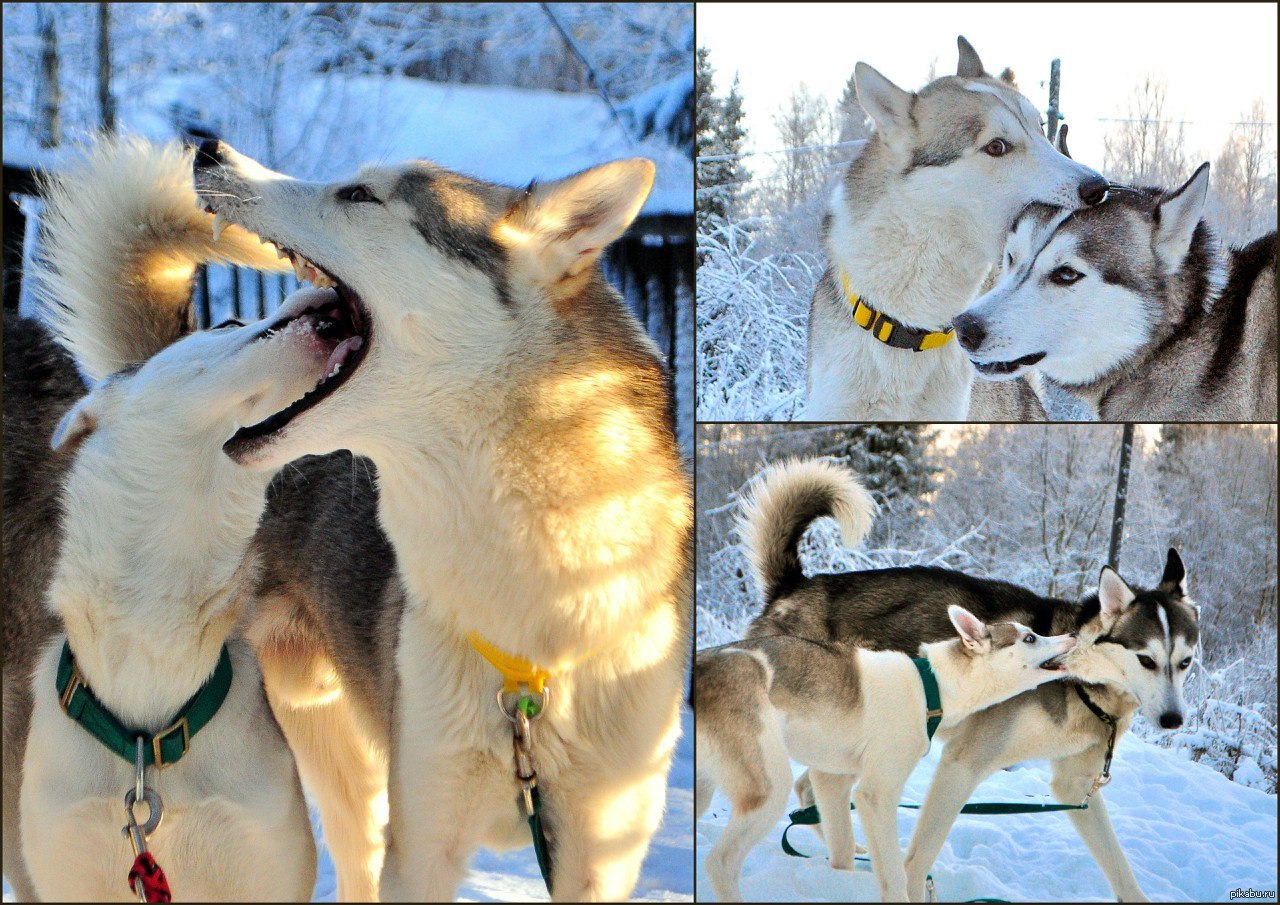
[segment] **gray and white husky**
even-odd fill
[[[791,782],[790,759],[809,765],[818,808],[827,815],[826,834],[834,869],[854,869],[854,844],[848,807],[850,783],[857,781],[855,796],[883,901],[906,901],[907,879],[897,835],[896,811],[906,780],[929,746],[926,724],[931,715],[920,676],[908,655],[783,635],[751,639],[697,654],[693,676],[698,754],[696,815],[704,814],[718,785],[733,804],[731,820],[706,860],[718,901],[740,901],[739,876],[745,857],[783,815]],[[927,659],[938,684],[941,731],[994,704],[1066,675],[1066,657],[1077,641],[1069,634],[1044,639],[1016,622],[986,624],[958,605],[946,610],[958,638],[922,645],[918,653]]]
[[[1077,211],[1035,204],[1021,214],[1007,240],[1000,281],[954,321],[957,337],[982,377],[1006,381],[1035,367],[1048,388],[1058,388],[1079,400],[1101,420],[1275,421],[1277,400],[1276,235],[1274,231],[1242,248],[1224,249],[1203,217],[1210,168],[1206,162],[1178,189],[1114,189],[1102,205]]]
[[[836,517],[845,543],[851,546],[863,540],[874,518],[874,505],[863,487],[849,471],[821,461],[788,462],[767,472],[744,513],[741,531],[765,608],[749,629],[748,638],[786,634],[880,650],[914,653],[920,645],[948,639],[954,631],[946,611],[951,604],[963,606],[983,622],[1016,621],[1043,635],[1075,632],[1079,640],[1067,664],[1074,678],[1012,697],[938,734],[947,744],[925,801],[906,858],[908,890],[915,901],[923,901],[925,879],[954,820],[979,783],[997,770],[1028,759],[1049,759],[1053,772],[1052,793],[1059,802],[1079,804],[1093,792],[1087,809],[1070,811],[1072,821],[1120,901],[1146,900],[1117,840],[1096,782],[1102,770],[1112,729],[1103,717],[1114,720],[1118,738],[1139,711],[1149,723],[1171,730],[1184,721],[1183,683],[1198,646],[1198,608],[1187,593],[1185,568],[1177,552],[1171,549],[1161,578],[1152,590],[1133,589],[1111,568],[1101,570],[1098,593],[1076,602],[1045,597],[1015,585],[940,568],[911,567],[804,576],[796,547],[807,525],[822,516]],[[813,804],[816,788],[802,775],[796,790],[803,804]]]
[[[1060,154],[1046,139],[1038,110],[1008,82],[990,76],[968,41],[960,36],[957,75],[937,79],[916,93],[899,88],[870,66],[859,61],[854,72],[859,99],[876,129],[836,189],[826,231],[827,268],[818,285],[810,310],[806,372],[808,397],[801,420],[963,420],[969,412],[973,370],[948,332],[951,321],[974,298],[998,258],[1012,222],[1025,205],[1037,201],[1072,209],[1102,200],[1108,184],[1098,173]],[[1010,398],[975,404],[972,418],[1044,417],[1030,387]]]
[[[134,788],[136,769],[68,717],[68,706],[90,694],[127,727],[148,734],[188,729],[173,718],[214,672],[225,647],[233,668],[227,698],[179,761],[147,769],[147,788],[162,795],[165,816],[148,842],[176,895],[185,900],[230,900],[256,893],[279,900],[307,901],[315,884],[316,848],[294,760],[269,708],[254,652],[235,629],[250,602],[258,561],[248,553],[272,474],[232,463],[220,447],[229,434],[290,404],[332,375],[344,338],[315,303],[327,301],[314,291],[297,292],[269,321],[202,332],[173,343],[184,324],[153,319],[155,303],[173,294],[185,298],[195,263],[212,259],[264,264],[258,240],[237,229],[212,240],[211,217],[196,210],[189,175],[192,153],[125,140],[101,142],[48,186],[43,221],[47,259],[28,274],[66,346],[98,381],[92,390],[67,408],[79,379],[70,360],[38,322],[5,317],[5,445],[4,870],[23,901],[104,901],[121,898],[134,854],[122,833],[124,792]],[[55,688],[65,643],[83,690]],[[268,866],[256,879],[245,877],[250,862]],[[102,234],[104,217],[118,230]],[[104,377],[117,361],[130,365]]]

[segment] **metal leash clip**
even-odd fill
[[[163,802],[158,792],[145,786],[144,744],[142,737],[136,739],[135,786],[127,791],[124,797],[127,821],[121,832],[129,839],[136,858],[148,851],[146,839],[159,828],[163,815]],[[141,826],[137,821],[134,808],[139,800],[145,801],[149,809],[147,820]],[[135,878],[132,883],[139,902],[147,902],[141,878]]]

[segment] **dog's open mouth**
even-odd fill
[[[1024,367],[1033,366],[1045,358],[1046,352],[1035,353],[1010,361],[982,363],[971,359],[972,365],[982,374],[986,376],[999,376],[1011,374]]]
[[[1062,653],[1043,661],[1039,666],[1040,669],[1050,671],[1065,671],[1067,653]]]
[[[304,256],[266,237],[260,237],[264,243],[273,244],[281,258],[289,258],[300,282],[309,283],[316,288],[295,293],[285,308],[296,306],[297,310],[285,310],[286,317],[273,323],[263,331],[261,339],[267,339],[294,329],[310,330],[328,353],[321,378],[315,386],[287,407],[256,423],[242,428],[223,444],[223,449],[234,458],[260,446],[302,414],[332,395],[357,371],[367,355],[371,338],[370,318],[359,296],[345,283]]]

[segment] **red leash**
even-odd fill
[[[138,854],[128,876],[128,883],[131,891],[137,891],[137,882],[141,882],[141,894],[147,903],[171,903],[172,896],[166,876],[150,852],[145,851]]]

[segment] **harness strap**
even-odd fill
[[[128,729],[98,700],[79,673],[68,641],[64,641],[55,683],[62,709],[107,748],[133,766],[136,762],[136,740],[140,737],[143,741],[144,766],[167,767],[179,761],[190,749],[190,741],[216,714],[226,697],[232,682],[232,668],[227,646],[223,645],[217,665],[211,676],[183,706],[168,727],[154,734]]]
[[[918,672],[925,692],[927,713],[926,728],[927,737],[931,741],[943,717],[939,689],[936,677],[927,658],[911,658]]]
[[[931,331],[906,325],[871,307],[851,288],[847,274],[841,269],[841,279],[847,299],[852,308],[855,323],[867,331],[880,342],[891,347],[919,352],[947,345],[954,337],[954,327],[943,331]]]

